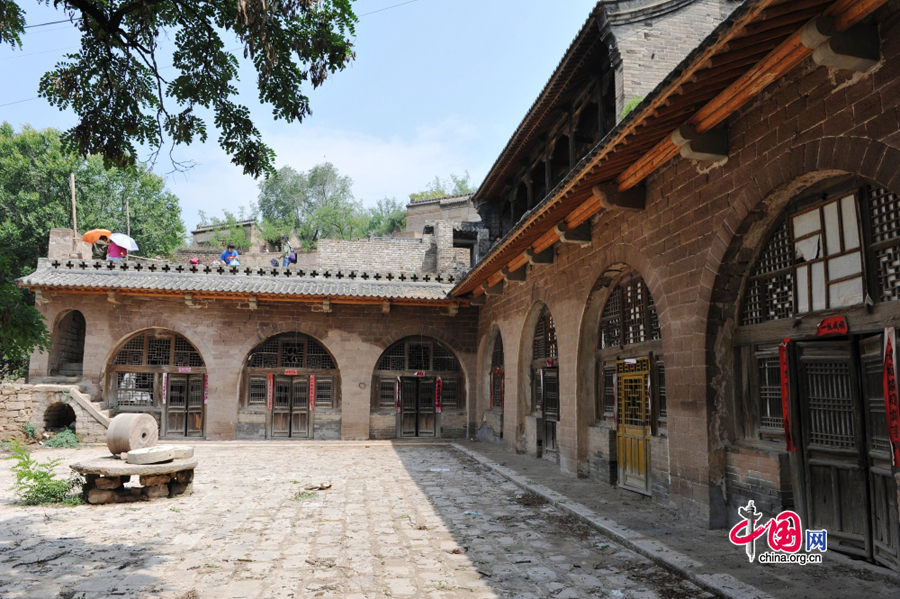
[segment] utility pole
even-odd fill
[[[70,176],[71,196],[72,205],[73,227],[72,252],[76,253],[78,235],[77,222],[76,202],[75,191],[75,175],[73,171]]]

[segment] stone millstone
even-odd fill
[[[162,445],[158,446],[150,447],[128,451],[127,462],[130,464],[142,465],[163,463],[175,459],[176,455],[176,447],[168,445]]]
[[[97,458],[70,465],[70,468],[76,472],[87,475],[111,476],[123,476],[177,473],[184,470],[194,470],[198,464],[196,457],[159,464],[140,465],[125,463],[112,456],[104,458]]]
[[[191,446],[182,446],[172,446],[175,452],[174,459],[181,459],[192,458],[194,454],[194,448]]]

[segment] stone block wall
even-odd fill
[[[637,213],[606,211],[592,218],[593,244],[585,247],[557,244],[554,265],[528,266],[526,283],[506,283],[503,295],[489,297],[479,316],[479,338],[484,338],[499,329],[505,349],[505,368],[514,383],[505,388],[504,445],[533,454],[536,429],[528,410],[530,391],[526,383],[534,316],[545,304],[551,310],[558,336],[561,413],[558,431],[561,469],[574,475],[593,454],[589,428],[596,421],[592,358],[599,332],[584,321],[595,285],[611,266],[626,265],[645,279],[659,315],[668,400],[667,438],[651,445],[651,485],[664,480],[668,485],[668,499],[687,517],[716,526],[726,526],[738,500],[729,495],[740,487],[726,481],[726,447],[736,444],[734,398],[732,345],[740,282],[749,266],[749,256],[761,241],[761,232],[742,240],[737,235],[745,222],[773,221],[790,199],[815,182],[841,174],[861,176],[895,192],[900,192],[900,24],[900,2],[891,2],[878,13],[884,62],[868,74],[850,74],[818,67],[809,59],[727,121],[730,151],[727,163],[715,165],[674,158],[646,180],[646,209]],[[760,477],[732,474],[732,481],[743,481],[763,495],[769,492],[769,483]],[[480,423],[490,398],[482,390],[477,399],[476,421]],[[783,440],[759,441],[777,456],[785,452]],[[486,389],[487,368],[478,371],[478,390]],[[733,243],[737,243],[735,262],[723,262]],[[486,364],[489,358],[479,354],[477,364]],[[719,286],[717,277],[733,276]],[[663,488],[653,487],[662,499]]]
[[[588,458],[591,477],[610,485],[615,485],[617,480],[617,442],[615,429],[608,423],[588,427]]]
[[[39,435],[44,429],[44,419],[49,409],[57,404],[65,404],[72,408],[76,416],[75,429],[76,436],[81,443],[106,443],[107,426],[97,419],[91,410],[85,408],[83,403],[76,400],[72,395],[80,392],[76,387],[64,385],[1,384],[0,389],[0,441],[16,439],[21,440],[25,439],[24,428],[25,424],[30,423],[35,426]]]
[[[794,509],[794,499],[791,482],[791,472],[789,456],[785,453],[766,448],[758,448],[743,446],[732,446],[727,449],[726,484],[729,511],[736,513],[738,508],[746,506],[749,500],[754,500],[756,506],[765,514],[777,514],[786,509]]]
[[[50,374],[58,374],[61,368],[67,371],[61,374],[76,376],[80,373],[83,356],[85,337],[85,321],[83,315],[77,311],[72,311],[65,314],[56,325],[53,334],[53,342],[50,352]]]

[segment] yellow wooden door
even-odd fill
[[[617,375],[618,410],[617,415],[618,483],[621,487],[644,494],[650,495],[650,414],[649,389],[650,361],[649,357],[617,361],[616,371]]]

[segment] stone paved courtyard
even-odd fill
[[[9,461],[0,464],[0,599],[36,598],[166,597],[171,599],[345,597],[603,597],[680,599],[711,596],[528,494],[446,445],[393,445],[387,442],[343,443],[199,443],[194,496],[141,503],[59,508],[14,506]],[[59,473],[68,474],[64,464],[104,455],[107,449],[95,446],[78,450],[38,450],[38,458],[62,457]],[[304,485],[328,481],[334,486],[327,491],[303,491]]]

